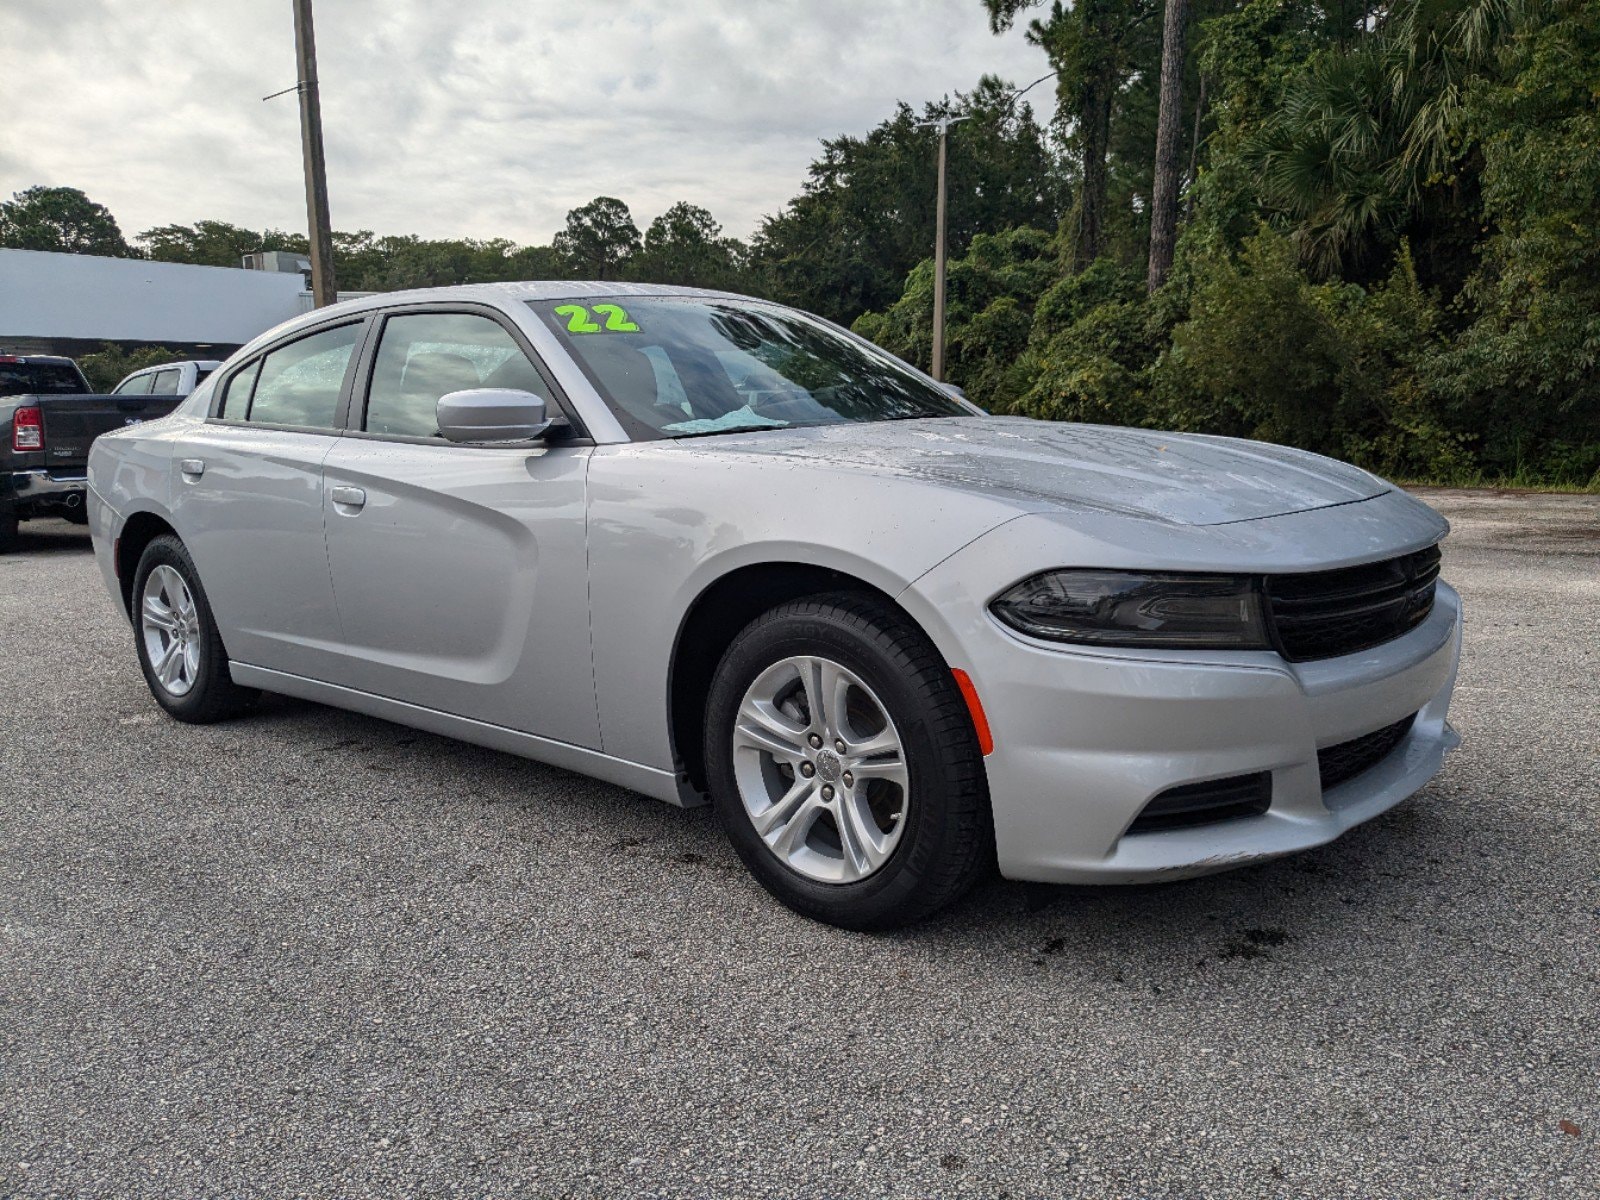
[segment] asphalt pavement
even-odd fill
[[[1453,718],[1466,741],[1435,782],[1406,804],[1322,850],[1200,881],[1127,889],[1033,889],[997,880],[937,920],[888,937],[843,933],[790,915],[747,878],[706,811],[680,811],[565,772],[316,705],[277,699],[229,725],[187,728],[159,714],[136,668],[130,633],[103,590],[82,529],[59,523],[26,524],[22,550],[0,562],[0,1197],[1287,1197],[1600,1197],[1600,497],[1425,493],[1456,524],[1444,565],[1469,607],[1466,653]]]

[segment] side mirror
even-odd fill
[[[938,386],[949,395],[956,399],[965,401],[967,398],[965,391],[957,385],[946,382],[938,382]]]
[[[480,388],[453,392],[443,395],[436,403],[436,417],[441,436],[450,441],[464,443],[532,440],[542,436],[551,424],[545,400],[529,392],[515,389]]]

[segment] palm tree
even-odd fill
[[[1307,266],[1318,275],[1331,275],[1360,264],[1374,253],[1384,234],[1400,227],[1417,209],[1426,188],[1449,172],[1470,150],[1463,119],[1466,90],[1472,76],[1492,67],[1494,56],[1537,0],[1402,0],[1390,6],[1373,31],[1351,49],[1327,52],[1313,60],[1247,149],[1261,173],[1264,203],[1289,227]]]

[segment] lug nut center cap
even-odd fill
[[[818,754],[816,762],[818,776],[828,783],[835,783],[839,781],[843,773],[842,763],[839,758],[834,752],[825,750]]]

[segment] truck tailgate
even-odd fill
[[[42,395],[28,399],[40,408],[43,422],[45,452],[48,468],[86,464],[91,442],[102,433],[168,415],[184,398],[176,396],[100,395]]]

